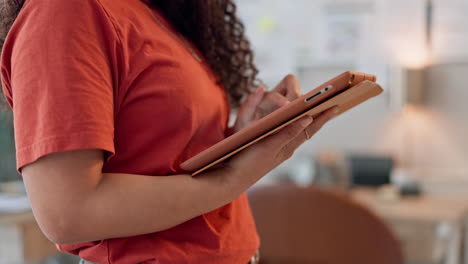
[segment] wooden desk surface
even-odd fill
[[[378,198],[375,189],[368,189],[362,188],[351,190],[351,196],[353,199],[369,208],[386,222],[400,240],[406,259],[418,263],[430,263],[461,264],[463,257],[463,251],[468,252],[467,243],[462,241],[467,241],[468,235],[463,231],[467,225],[466,218],[468,211],[468,200],[464,197],[446,197],[434,195],[423,195],[416,197],[403,197],[396,201],[383,201]],[[447,227],[445,234],[441,233],[441,227]],[[466,258],[464,263],[468,264],[468,258]]]
[[[351,191],[352,198],[364,204],[374,210],[377,214],[387,218],[398,220],[425,221],[432,221],[436,222],[447,221],[451,222],[462,221],[468,211],[468,201],[464,199],[458,199],[451,197],[446,197],[426,195],[422,195],[418,197],[405,197],[393,202],[391,201],[383,201],[378,198],[375,191],[371,189],[356,189]]]

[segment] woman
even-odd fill
[[[313,121],[306,117],[240,153],[220,167],[193,177],[183,173],[178,166],[182,162],[298,96],[299,88],[294,77],[288,76],[271,92],[265,92],[261,85],[256,89],[256,73],[252,53],[232,1],[162,0],[66,0],[5,0],[2,9],[3,32],[10,30],[3,46],[1,63],[3,89],[8,103],[13,108],[18,169],[22,174],[35,216],[43,232],[64,251],[81,256],[84,263],[234,263],[255,263],[259,242],[245,192],[247,188],[292,155],[295,149],[335,114],[331,109]],[[236,124],[231,128],[227,128],[229,111],[240,105]]]

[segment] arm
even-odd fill
[[[292,124],[278,133],[261,141],[238,154],[222,167],[207,172],[195,177],[184,175],[157,177],[123,174],[105,174],[101,173],[103,163],[102,150],[82,150],[50,154],[23,168],[23,176],[35,216],[44,233],[54,242],[62,244],[138,235],[155,232],[170,228],[229,203],[262,177],[292,155],[295,149],[305,141],[304,128],[311,135],[318,131],[323,124],[335,115],[331,110],[318,117],[311,125],[307,117]]]
[[[78,150],[48,155],[23,169],[23,176],[36,218],[45,234],[53,241],[60,244],[99,240],[106,238],[123,237],[155,232],[169,228],[197,216],[215,209],[235,199],[234,192],[227,190],[218,177],[211,177],[207,176],[194,178],[188,175],[178,175],[167,177],[153,177],[138,175],[101,173],[103,162],[103,154],[101,150]]]

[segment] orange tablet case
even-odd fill
[[[384,90],[376,83],[376,76],[368,74],[348,71],[323,84],[315,89],[303,95],[286,105],[261,119],[254,122],[247,127],[214,145],[182,163],[180,167],[194,176],[207,169],[218,164],[242,150],[264,138],[278,131],[289,124],[297,120],[305,115],[315,116],[328,109],[335,106],[339,106],[340,114],[379,94]]]

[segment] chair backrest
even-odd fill
[[[261,249],[262,263],[313,264],[403,264],[403,259],[400,245],[386,225],[376,216],[367,209],[344,195],[311,187],[303,188],[292,185],[279,184],[275,185],[257,186],[250,189],[248,193],[251,206],[261,241]]]

